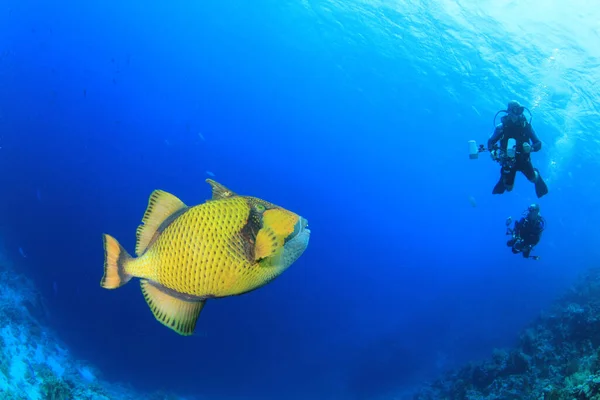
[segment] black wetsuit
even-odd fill
[[[524,217],[514,223],[514,227],[512,231],[513,235],[512,239],[507,242],[507,246],[512,247],[512,252],[516,254],[522,251],[523,257],[528,258],[534,246],[538,244],[541,238],[542,232],[545,226],[545,220],[539,215],[535,217]]]
[[[515,158],[513,163],[503,162],[500,172],[501,177],[491,193],[496,194],[502,194],[506,190],[510,191],[513,187],[517,171],[521,171],[529,181],[534,182],[536,186],[536,193],[538,198],[546,194],[548,190],[539,173],[532,165],[530,154],[523,150],[523,143],[530,143],[532,153],[541,150],[542,144],[532,127],[522,115],[518,121],[512,122],[506,115],[496,127],[494,132],[488,140],[488,150],[492,150],[495,144],[500,140],[500,147],[503,153],[506,154],[508,142],[512,137],[516,142],[516,149]],[[536,180],[536,170],[539,174]]]

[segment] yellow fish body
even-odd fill
[[[108,289],[115,289],[125,284],[133,277],[140,277],[143,295],[157,320],[182,335],[191,335],[207,299],[239,295],[256,289],[272,281],[300,257],[307,247],[310,235],[306,220],[298,215],[275,205],[257,198],[239,195],[210,179],[206,180],[212,187],[212,199],[202,204],[189,207],[176,197],[166,192],[157,190],[152,193],[141,225],[137,228],[136,258],[131,257],[112,236],[104,234],[105,263],[101,287]]]

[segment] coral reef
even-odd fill
[[[60,341],[56,334],[47,328],[43,323],[46,312],[43,299],[29,280],[16,272],[10,260],[3,257],[4,252],[0,250],[0,335],[0,399],[15,400],[99,400],[124,399],[182,400],[182,398],[169,393],[141,393],[126,385],[102,380],[99,371],[95,370],[92,366],[72,358],[66,345]]]
[[[474,363],[457,370],[449,372],[439,379],[427,385],[414,395],[414,400],[452,399],[505,400],[517,399],[526,400],[582,400],[587,399],[600,400],[600,269],[592,269],[585,273],[571,289],[559,299],[550,310],[542,315],[530,326],[521,333],[518,347],[508,350],[495,350],[490,360],[480,363]]]

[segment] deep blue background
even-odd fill
[[[491,64],[457,42],[454,50],[470,58],[471,76],[441,57],[439,66],[429,62],[436,40],[418,38],[405,15],[383,8],[355,7],[315,2],[310,10],[297,1],[264,1],[161,4],[142,2],[68,2],[61,6],[28,1],[6,1],[0,8],[0,207],[1,222],[15,258],[23,248],[21,266],[48,298],[52,325],[71,347],[74,354],[95,364],[106,379],[130,382],[143,390],[166,389],[181,393],[266,398],[333,398],[337,396],[371,396],[417,383],[449,366],[487,356],[493,347],[510,345],[524,326],[599,255],[592,237],[598,219],[595,187],[586,187],[586,177],[598,168],[591,158],[568,158],[555,142],[565,128],[548,123],[537,112],[533,122],[545,146],[533,159],[547,178],[551,193],[540,202],[548,227],[536,252],[543,258],[536,263],[512,255],[505,245],[504,220],[509,215],[518,216],[534,198],[533,187],[520,175],[513,193],[492,197],[499,168],[484,155],[478,160],[468,160],[466,140],[485,141],[491,132],[493,114],[513,97],[531,105],[535,84],[525,79],[519,92],[505,88],[502,76],[487,76]],[[232,190],[271,201],[307,217],[312,230],[310,247],[298,262],[273,283],[249,295],[209,302],[198,324],[198,336],[183,338],[154,321],[135,280],[117,291],[102,290],[102,232],[111,233],[133,252],[135,233],[152,190],[161,188],[194,205],[210,197],[205,170]],[[539,111],[547,114],[555,106],[550,97]]]

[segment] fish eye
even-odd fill
[[[266,208],[265,207],[265,206],[261,204],[257,204],[255,207],[255,209],[259,212],[264,212]]]

